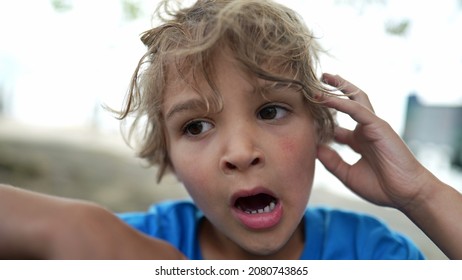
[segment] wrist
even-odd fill
[[[447,186],[431,173],[427,170],[423,175],[418,178],[414,183],[419,190],[419,191],[405,206],[400,209],[402,212],[408,216],[415,216],[428,211],[432,211],[431,209],[438,206],[440,198],[444,191]]]
[[[403,211],[449,258],[456,259],[462,259],[462,244],[455,237],[460,235],[462,231],[462,224],[457,222],[462,212],[462,194],[450,186],[442,182],[433,176],[433,178],[427,181],[426,191]]]

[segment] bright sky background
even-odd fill
[[[65,12],[57,12],[52,8],[51,0],[0,0],[0,87],[4,93],[3,100],[8,106],[6,116],[28,124],[51,127],[75,126],[80,127],[89,124],[100,104],[105,103],[115,108],[120,108],[132,73],[144,50],[138,35],[151,26],[150,16],[155,6],[156,0],[142,1],[145,15],[136,21],[128,21],[124,18],[120,0],[69,0],[73,8]],[[416,92],[424,102],[431,104],[462,104],[462,91],[459,84],[462,76],[462,0],[368,0],[280,0],[285,4],[297,10],[320,38],[321,43],[333,56],[322,60],[322,70],[341,75],[357,85],[368,93],[378,115],[388,121],[398,132],[402,132],[404,122],[406,99],[410,92]],[[393,36],[385,32],[386,23],[409,20],[410,25],[404,36]],[[98,120],[105,130],[118,130],[118,122],[108,113],[98,109]],[[354,125],[348,118],[340,117],[340,123],[349,126]]]

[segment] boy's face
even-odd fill
[[[163,107],[170,160],[177,176],[184,184],[192,198],[211,224],[205,223],[210,230],[200,232],[208,237],[201,236],[202,248],[208,247],[206,243],[219,242],[222,253],[227,254],[226,248],[234,248],[234,252],[280,258],[289,257],[280,254],[301,234],[302,229],[299,225],[308,201],[313,179],[317,147],[315,126],[301,92],[283,86],[272,89],[266,88],[264,98],[258,91],[268,87],[268,82],[261,80],[257,82],[262,88],[256,89],[245,73],[235,66],[234,61],[227,56],[222,55],[216,61],[215,81],[223,101],[223,111],[207,113],[207,108],[197,93],[185,84],[180,82],[173,82],[166,88]],[[211,91],[203,82],[201,90]],[[302,239],[298,238],[300,251]]]

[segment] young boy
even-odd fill
[[[368,216],[334,210],[306,208],[312,187],[315,162],[317,158],[348,187],[359,195],[376,204],[400,209],[422,228],[449,257],[462,259],[462,247],[454,238],[462,229],[460,225],[453,224],[453,219],[462,213],[462,198],[458,192],[441,182],[419,164],[390,126],[375,115],[366,94],[340,77],[326,74],[319,81],[315,68],[319,51],[315,39],[293,11],[270,1],[205,1],[196,2],[192,7],[172,12],[166,2],[157,10],[170,16],[163,24],[144,33],[142,40],[148,48],[133,77],[129,97],[120,118],[135,116],[132,133],[142,127],[144,131],[139,155],[160,167],[159,180],[166,170],[171,170],[185,186],[194,202],[174,201],[154,205],[148,212],[119,214],[119,219],[98,206],[88,203],[45,196],[5,186],[0,188],[0,257],[79,258],[122,258],[261,259],[422,259],[422,255],[412,242]],[[353,148],[363,157],[354,165],[346,164],[327,144],[332,138]],[[333,109],[349,114],[358,124],[354,132],[335,126]],[[345,93],[349,99],[338,97],[324,83]]]

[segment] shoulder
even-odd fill
[[[380,220],[369,215],[336,209],[324,208],[309,208],[305,214],[305,222],[307,243],[307,247],[315,248],[319,258],[336,259],[421,259],[424,257],[412,241],[406,237],[392,230],[384,223]]]

